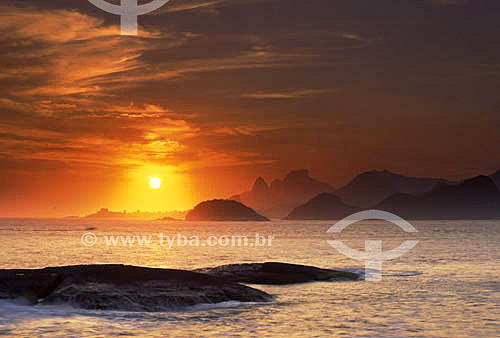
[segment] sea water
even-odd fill
[[[384,250],[395,248],[406,240],[419,240],[417,246],[399,258],[382,264],[382,281],[319,282],[282,286],[251,285],[276,296],[270,304],[229,302],[218,304],[206,304],[162,312],[90,311],[65,305],[51,306],[27,306],[14,302],[0,301],[0,336],[15,337],[289,337],[500,337],[500,221],[419,221],[411,222],[419,232],[410,235],[391,223],[373,221],[352,225],[337,235],[326,231],[336,222],[289,221],[225,223],[198,222],[58,220],[44,219],[31,220],[3,219],[0,223],[0,268],[37,268],[66,265],[116,263],[152,267],[190,269],[236,263],[276,261],[363,272],[364,264],[343,255],[328,244],[327,239],[340,240],[356,250],[364,250],[366,240],[382,240]],[[149,244],[106,245],[105,236],[152,236]],[[220,245],[202,245],[210,237],[217,237],[248,236],[248,246]],[[176,243],[170,248],[160,245],[158,234],[173,237],[199,238],[200,246]],[[255,235],[274,238],[271,245],[254,245]],[[91,233],[98,241],[91,246],[82,243],[82,236]]]

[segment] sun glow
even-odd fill
[[[152,177],[149,183],[151,188],[156,190],[160,188],[162,182],[160,178],[156,177]]]
[[[134,163],[135,167],[127,171],[123,177],[123,184],[116,183],[116,190],[114,191],[112,203],[108,205],[110,209],[117,210],[138,210],[150,212],[176,210],[186,210],[192,208],[200,199],[194,187],[198,186],[197,182],[193,182],[190,177],[177,167],[138,162]],[[155,188],[159,181],[160,187],[156,189]]]

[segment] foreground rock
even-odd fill
[[[300,265],[269,262],[267,263],[231,264],[212,268],[208,268],[196,270],[198,272],[204,273],[212,276],[235,282],[258,284],[288,284],[318,281],[349,280],[356,280],[360,277],[357,274],[349,272],[332,270]]]
[[[206,201],[199,204],[187,214],[186,219],[188,221],[269,221],[269,219],[261,215],[239,202],[232,200],[212,200],[210,201]]]
[[[272,297],[265,292],[226,280],[211,276],[193,272],[180,270],[144,268],[120,265],[89,265],[48,268],[37,270],[0,270],[0,299],[23,299],[31,304],[68,304],[86,309],[135,311],[161,311],[174,308],[209,303],[218,303],[226,301],[255,302],[265,302],[270,301]]]

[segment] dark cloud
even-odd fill
[[[337,185],[365,169],[386,168],[410,174],[457,177],[470,174],[470,162],[482,169],[500,164],[497,152],[500,98],[496,93],[500,83],[500,2],[492,0],[367,1],[363,0],[173,0],[162,9],[139,18],[142,29],[140,37],[119,37],[119,17],[101,11],[85,0],[9,0],[0,6],[0,168],[11,170],[23,168],[52,168],[74,174],[73,168],[88,167],[134,174],[160,166],[199,177],[202,173],[216,177],[213,170],[246,172],[234,176],[242,180],[254,175],[283,173],[290,168],[308,166]],[[214,192],[208,186],[200,190]]]

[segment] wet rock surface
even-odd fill
[[[227,265],[211,268],[198,269],[196,271],[227,280],[235,282],[255,284],[288,284],[309,282],[318,281],[351,280],[356,280],[360,277],[355,273],[349,272],[317,268],[317,267],[292,264],[271,262],[259,263],[235,264]]]
[[[161,311],[175,308],[208,303],[218,303],[228,301],[253,302],[268,302],[273,298],[265,292],[230,281],[211,276],[189,271],[179,270],[146,268],[120,265],[87,265],[50,268],[35,270],[0,270],[0,299],[22,299],[31,304],[68,304],[86,309],[137,311]]]
[[[261,284],[288,284],[318,281],[357,280],[359,276],[350,272],[331,270],[308,266],[283,263],[268,262],[264,263],[234,264],[192,271],[148,268],[122,265],[88,265],[56,267],[28,270],[0,270],[0,299],[22,300],[26,304],[37,305],[66,304],[86,309],[99,310],[143,311],[163,311],[202,304],[214,304],[228,301],[251,302],[268,302],[272,300],[272,296],[260,290],[243,285],[238,283]]]

